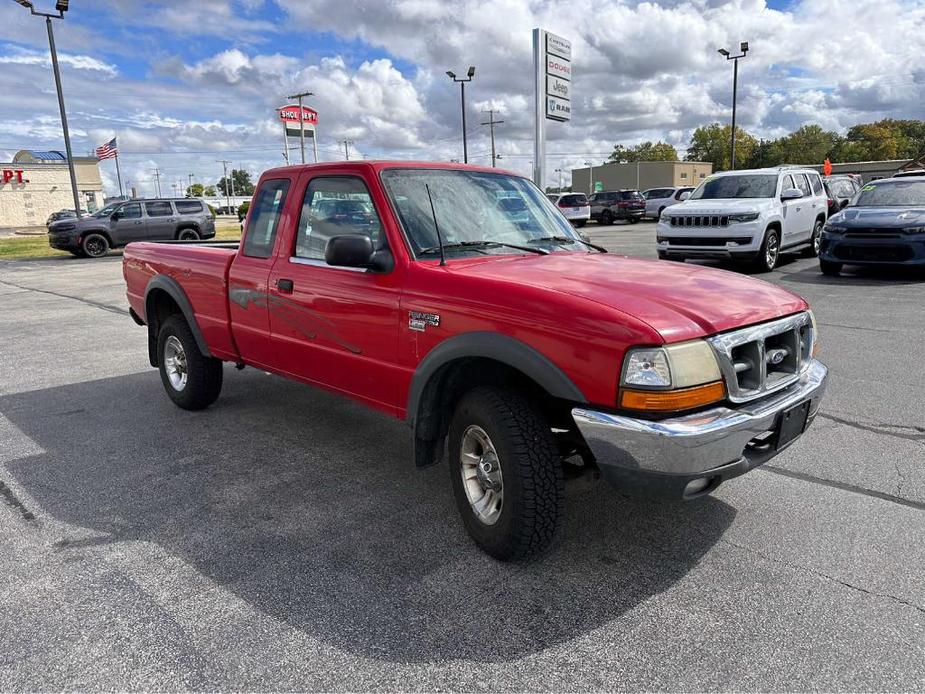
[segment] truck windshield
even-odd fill
[[[903,207],[908,206],[920,207],[925,206],[925,181],[899,179],[868,184],[861,189],[860,193],[853,202],[851,206],[867,206],[876,207],[899,206]]]
[[[717,176],[706,180],[689,196],[691,200],[704,199],[766,198],[775,197],[777,185],[777,174],[744,175],[735,175]]]
[[[398,214],[403,228],[416,257],[431,258],[439,244],[434,222],[435,216],[447,256],[524,253],[517,246],[552,251],[588,251],[586,247],[568,222],[547,197],[528,180],[511,175],[451,169],[393,169],[382,172],[382,180]]]
[[[98,218],[106,217],[112,214],[112,212],[122,203],[114,203],[109,205],[108,205],[94,213],[91,216]]]

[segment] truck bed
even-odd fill
[[[127,298],[134,312],[147,323],[145,300],[149,282],[157,275],[165,275],[181,286],[190,304],[203,336],[214,356],[228,360],[236,360],[238,356],[231,332],[227,292],[228,271],[240,245],[234,241],[164,242],[138,242],[127,245],[123,258],[123,271],[127,287]]]

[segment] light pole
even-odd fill
[[[593,179],[593,162],[589,161],[585,161],[584,164],[589,167],[589,195],[594,193],[593,186],[594,188]]]
[[[556,168],[555,171],[559,174],[558,181],[558,186],[557,193],[562,193],[562,171],[564,171],[560,168]]]
[[[463,157],[464,163],[468,163],[467,145],[466,122],[465,97],[465,84],[471,81],[475,73],[475,66],[469,66],[467,73],[467,78],[458,78],[453,71],[447,71],[446,73],[454,83],[459,83],[461,90],[462,132],[463,130]]]
[[[732,107],[731,138],[731,170],[735,170],[736,166],[736,111],[737,89],[738,60],[745,57],[749,49],[748,42],[740,42],[741,55],[733,55],[726,49],[718,49],[718,52],[728,60],[732,60],[734,64],[733,94]]]
[[[57,14],[53,14],[37,11],[30,0],[14,0],[19,4],[30,11],[32,15],[45,17],[51,57],[64,139],[75,211],[79,215],[82,208],[79,197],[66,114],[62,87],[51,18],[63,19],[64,15],[68,8],[69,0],[57,0],[55,7]]]

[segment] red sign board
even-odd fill
[[[297,126],[300,122],[299,109],[298,105],[281,106],[278,110],[280,120],[288,124],[293,124]],[[306,106],[302,107],[304,121],[305,127],[313,127],[317,125],[318,115],[317,111]]]

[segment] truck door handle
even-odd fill
[[[276,282],[276,286],[279,291],[283,293],[292,293],[294,288],[294,284],[293,280],[289,279],[278,279]]]

